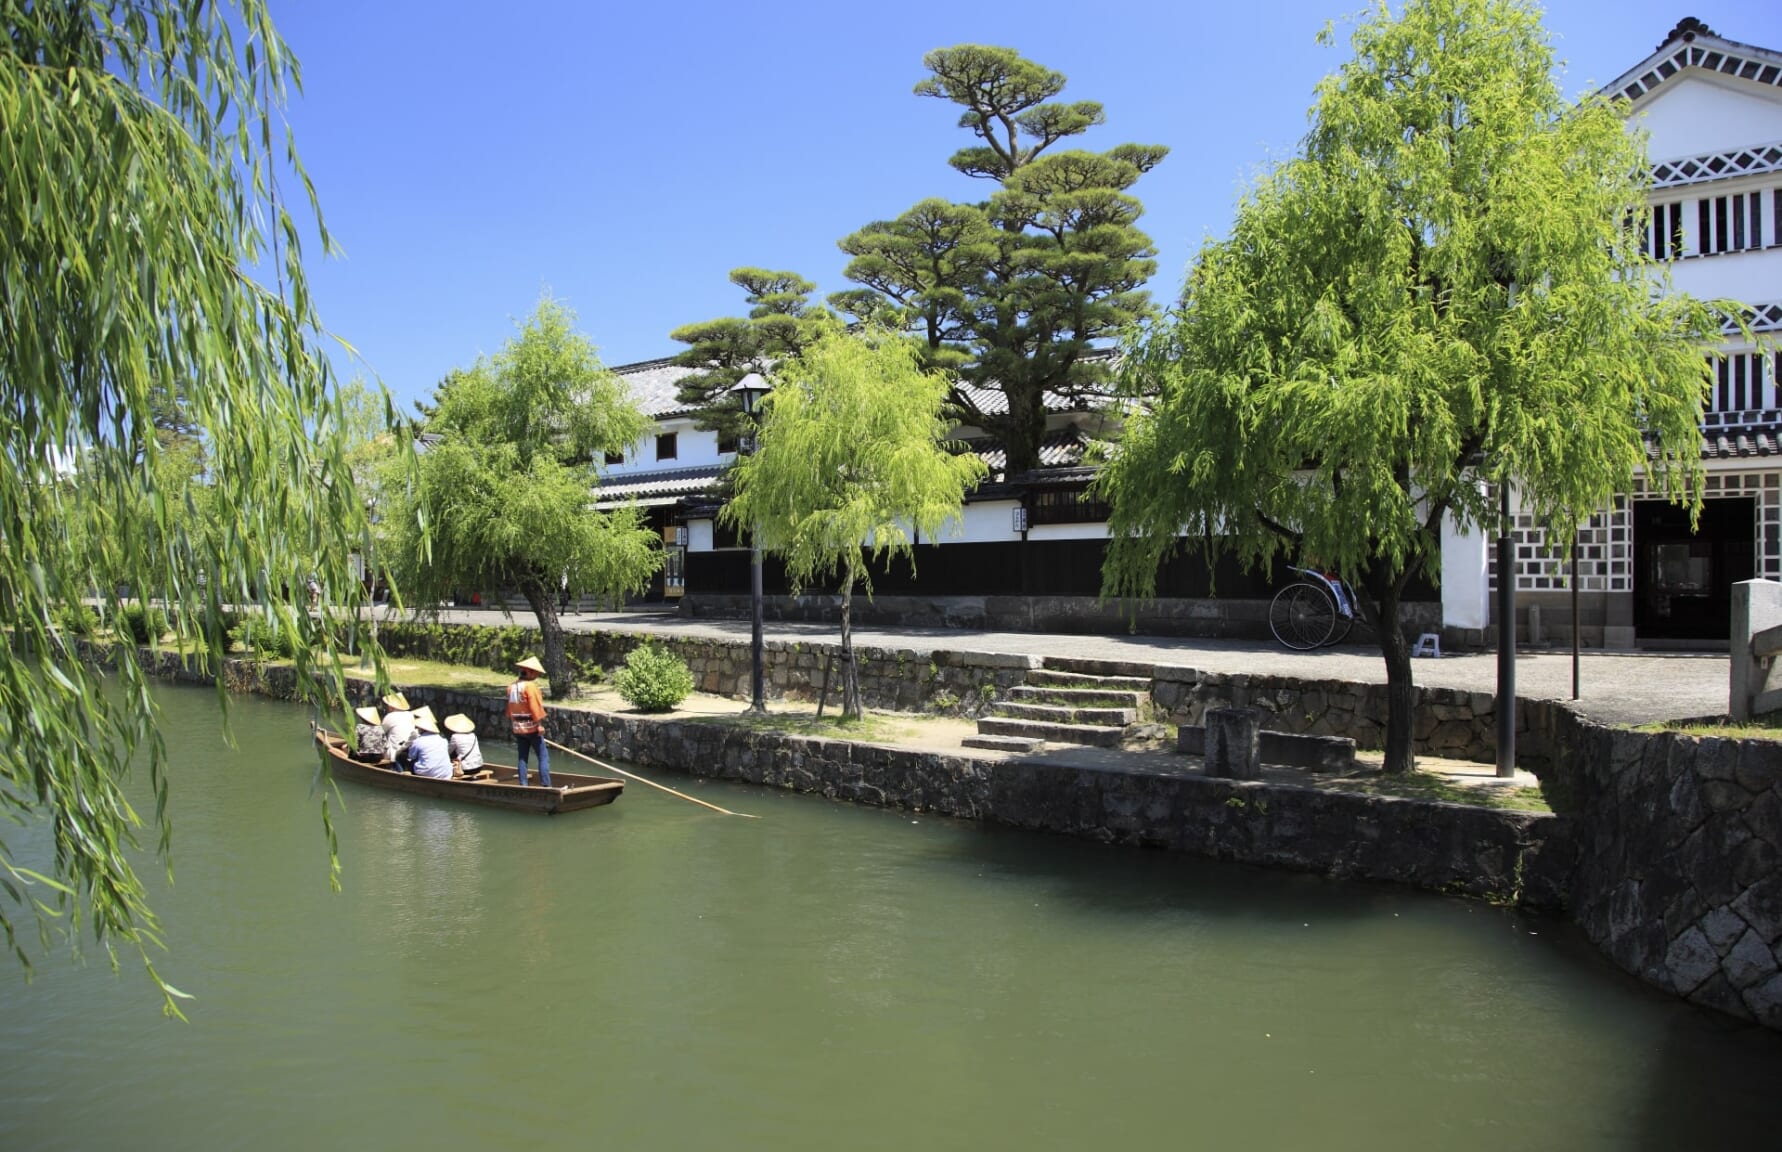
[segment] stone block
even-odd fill
[[[1719,971],[1719,956],[1703,932],[1697,928],[1691,928],[1671,942],[1666,952],[1664,963],[1674,989],[1681,995],[1689,995]]]
[[[1767,979],[1778,972],[1779,966],[1771,947],[1754,932],[1748,930],[1725,956],[1721,964],[1722,970],[1735,988],[1742,990]]]
[[[1233,707],[1209,709],[1206,715],[1205,763],[1207,776],[1251,781],[1260,778],[1260,714],[1248,708]]]
[[[1748,927],[1742,918],[1725,906],[1721,906],[1710,911],[1700,922],[1700,927],[1720,956],[1724,957],[1741,936],[1747,933]]]

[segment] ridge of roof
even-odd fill
[[[1693,68],[1782,89],[1782,51],[1730,40],[1717,34],[1707,25],[1694,17],[1684,17],[1651,54],[1599,89],[1600,94],[1638,101],[1675,76]]]

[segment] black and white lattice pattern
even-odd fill
[[[1578,579],[1581,592],[1631,592],[1633,587],[1633,530],[1630,498],[1618,497],[1613,507],[1591,517],[1578,531]],[[1756,546],[1759,574],[1768,579],[1782,579],[1782,470],[1709,474],[1705,477],[1704,498],[1749,497],[1756,501]],[[1560,548],[1550,547],[1545,533],[1534,525],[1531,517],[1517,513],[1512,537],[1516,552],[1518,591],[1557,591],[1569,589],[1569,567]],[[1487,549],[1489,588],[1497,588],[1495,545]],[[1643,477],[1636,480],[1632,499],[1662,498],[1649,490]]]
[[[1762,174],[1782,171],[1782,141],[1768,144],[1658,163],[1652,167],[1652,187],[1660,189],[1754,174]]]

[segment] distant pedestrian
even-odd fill
[[[567,573],[562,576],[559,600],[559,615],[568,613],[570,601],[570,594]]]
[[[515,663],[520,678],[508,686],[506,711],[518,750],[518,779],[521,786],[528,786],[527,762],[528,752],[535,752],[542,786],[551,787],[548,764],[548,753],[544,735],[545,707],[536,681],[545,670],[536,658],[528,657]]]

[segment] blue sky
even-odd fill
[[[305,92],[289,109],[297,140],[343,258],[309,261],[325,325],[360,351],[362,367],[336,357],[341,371],[374,374],[403,402],[423,397],[446,371],[496,349],[546,288],[572,305],[609,365],[674,354],[673,327],[742,310],[725,274],[740,264],[792,269],[819,283],[819,296],[846,287],[836,240],[864,223],[894,216],[924,196],[981,199],[989,185],[954,174],[945,158],[967,142],[952,105],[911,95],[927,49],[966,42],[1006,45],[1070,77],[1062,98],[1103,102],[1108,124],[1080,140],[1095,149],[1126,141],[1169,145],[1172,155],[1136,186],[1160,257],[1153,294],[1170,298],[1202,237],[1224,232],[1241,187],[1260,166],[1290,153],[1303,132],[1314,86],[1347,52],[1314,43],[1325,21],[1344,18],[1343,0],[1283,0],[1240,5],[905,0],[897,5],[682,3],[636,4],[445,0],[274,0],[275,19],[303,64]],[[1775,45],[1775,24],[1759,4],[1556,0],[1547,14],[1569,94],[1614,77],[1646,56],[1682,16],[1695,14],[1726,38]]]

